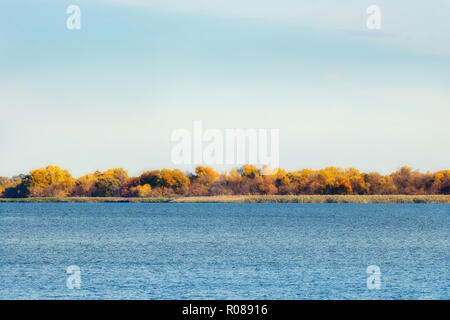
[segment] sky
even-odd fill
[[[0,176],[12,176],[51,164],[67,169],[75,176],[120,166],[133,175],[149,169],[178,167],[190,171],[193,166],[175,166],[171,160],[171,132],[180,128],[192,130],[194,120],[201,120],[205,129],[249,128],[280,129],[280,166],[289,170],[335,166],[388,173],[406,164],[424,172],[450,168],[450,0],[422,1],[391,1],[213,0],[89,0],[39,0],[31,1],[1,0],[0,5]],[[366,25],[368,5],[377,4],[381,10],[381,30],[369,30]],[[77,30],[66,29],[67,7],[74,4],[81,8],[81,28]]]

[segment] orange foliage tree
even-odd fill
[[[65,196],[140,197],[146,197],[166,195],[239,195],[258,194],[262,195],[281,194],[394,194],[450,194],[450,170],[443,170],[433,173],[421,173],[405,166],[391,174],[383,175],[375,172],[363,173],[353,168],[345,169],[334,167],[330,167],[319,170],[306,169],[288,172],[282,169],[271,170],[259,169],[253,165],[243,165],[242,167],[220,174],[210,167],[204,166],[196,166],[194,173],[187,174],[177,169],[166,169],[146,171],[137,177],[129,177],[126,171],[121,168],[110,169],[104,172],[97,171],[74,179],[68,171],[55,166],[50,166],[33,170],[27,175],[12,178],[0,177],[0,197],[61,197]]]

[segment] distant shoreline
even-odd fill
[[[16,202],[23,203],[442,203],[450,204],[450,195],[246,195],[224,196],[204,196],[182,197],[160,197],[138,198],[114,197],[58,197],[26,198],[0,198],[0,203],[12,203]]]

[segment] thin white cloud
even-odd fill
[[[450,56],[450,0],[437,0],[431,1],[413,0],[400,0],[396,1],[382,0],[347,0],[343,1],[323,0],[188,0],[98,0],[105,3],[112,3],[131,6],[142,6],[171,11],[240,18],[258,19],[275,22],[292,24],[334,31],[344,31],[361,35],[366,35],[374,41],[386,41],[412,49],[439,55]],[[368,5],[377,4],[381,9],[381,30],[376,32],[368,30],[366,26],[367,15],[366,10]],[[383,36],[373,37],[375,33]]]

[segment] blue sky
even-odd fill
[[[70,170],[75,176],[112,167],[125,167],[132,175],[151,168],[171,167],[171,132],[179,128],[192,129],[193,120],[202,120],[204,128],[280,128],[280,166],[288,169],[317,168],[333,165],[371,171],[389,172],[407,164],[423,171],[450,168],[450,35],[450,1],[394,1],[378,1],[382,14],[382,29],[376,32],[365,27],[368,1],[262,1],[187,1],[163,0],[32,1],[24,2],[5,0],[0,3],[0,174],[9,176],[50,164],[55,164]],[[75,3],[81,7],[81,30],[66,29],[66,7]]]

